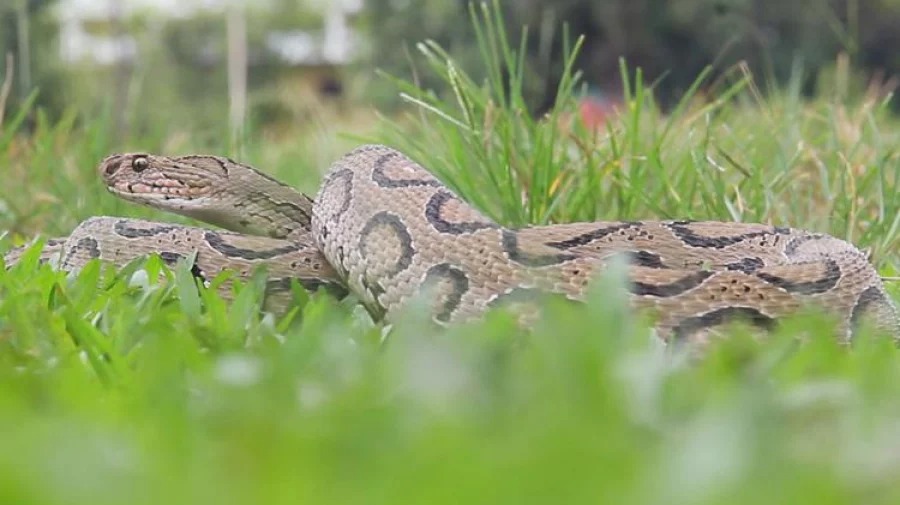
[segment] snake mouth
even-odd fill
[[[167,180],[161,180],[150,183],[140,182],[123,182],[108,186],[108,190],[112,193],[125,199],[134,200],[162,199],[166,200],[175,199],[191,200],[208,195],[208,188],[202,187],[185,185],[179,181]]]

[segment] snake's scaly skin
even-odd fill
[[[75,270],[94,257],[120,265],[153,251],[170,261],[195,254],[195,270],[214,273],[231,267],[245,277],[255,265],[265,264],[276,287],[293,278],[309,288],[325,286],[339,293],[346,285],[376,317],[391,319],[411,300],[423,292],[431,295],[432,316],[439,322],[469,321],[494,305],[527,300],[533,292],[554,292],[576,300],[583,298],[588,283],[609,264],[610,257],[622,253],[629,257],[628,288],[633,306],[655,312],[657,333],[665,340],[705,339],[724,323],[740,319],[767,330],[781,318],[807,307],[820,308],[836,316],[840,336],[847,339],[864,319],[880,331],[900,339],[900,316],[865,254],[850,244],[828,235],[766,225],[717,222],[658,221],[573,223],[513,230],[501,227],[468,205],[422,167],[391,147],[363,145],[332,164],[315,201],[246,165],[216,156],[165,157],[139,153],[109,156],[99,169],[111,192],[122,198],[196,218],[242,233],[219,231],[114,217],[91,218],[83,223],[65,240],[47,246],[46,258],[57,253],[61,268]]]

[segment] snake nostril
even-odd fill
[[[108,158],[103,164],[102,167],[102,172],[107,176],[111,176],[116,173],[119,169],[121,165],[121,157],[117,156]]]

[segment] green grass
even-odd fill
[[[187,270],[165,271],[156,259],[115,271],[94,265],[75,277],[37,265],[34,254],[0,275],[0,504],[236,503],[607,503],[624,504],[898,503],[899,485],[900,354],[890,342],[863,339],[850,350],[815,337],[800,345],[795,337],[827,332],[826,321],[811,316],[791,320],[773,337],[760,341],[738,331],[697,363],[666,353],[627,310],[614,278],[599,279],[586,304],[574,306],[548,300],[543,318],[526,334],[504,313],[491,313],[481,322],[439,330],[412,311],[387,333],[349,304],[316,293],[286,319],[259,314],[261,278],[240,287],[234,301],[226,304],[212,290],[198,290]],[[628,95],[623,114],[595,137],[570,121],[580,87],[574,74],[564,79],[551,117],[531,119],[515,86],[503,88],[499,70],[521,76],[516,54],[488,10],[474,12],[492,80],[477,84],[448,62],[439,48],[424,43],[418,63],[446,78],[446,89],[422,90],[404,80],[395,82],[412,103],[407,117],[387,118],[373,131],[351,131],[341,139],[310,130],[289,146],[250,141],[240,157],[310,192],[330,159],[361,140],[381,140],[410,153],[495,219],[510,225],[594,219],[679,218],[761,221],[825,231],[873,250],[873,260],[885,275],[898,275],[900,120],[887,113],[886,98],[852,91],[853,76],[839,66],[823,75],[818,96],[804,100],[793,85],[762,98],[753,79],[737,70],[716,83],[698,79],[706,98],[692,92],[676,110],[661,113],[638,72],[624,71]],[[109,121],[72,116],[56,125],[44,121],[28,136],[18,129],[14,110],[0,132],[0,163],[9,182],[0,192],[0,229],[10,230],[2,249],[38,232],[56,236],[95,213],[185,220],[121,204],[102,190],[94,174],[95,163],[108,152],[134,149],[191,152],[190,131],[111,146]],[[168,282],[147,282],[163,269]],[[220,152],[234,151],[223,140]]]

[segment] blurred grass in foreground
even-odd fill
[[[493,312],[481,322],[444,330],[431,329],[412,312],[386,336],[348,304],[314,294],[296,315],[282,320],[259,314],[260,282],[247,283],[231,305],[195,285],[188,272],[177,267],[166,283],[148,282],[161,267],[157,259],[116,272],[93,265],[76,278],[38,265],[32,255],[0,279],[0,503],[501,503],[896,503],[900,498],[900,358],[892,343],[863,339],[849,351],[823,338],[798,345],[796,335],[827,333],[826,321],[810,316],[790,321],[773,337],[760,342],[738,331],[696,365],[663,350],[625,309],[614,279],[601,279],[584,306],[547,301],[545,317],[527,334],[516,330],[507,314]],[[467,198],[505,224],[608,218],[677,217],[764,221],[826,231],[870,248],[885,275],[897,275],[900,121],[888,114],[884,95],[843,93],[838,83],[805,102],[794,87],[761,99],[750,76],[736,71],[732,82],[704,83],[706,98],[692,92],[676,110],[662,114],[639,76],[628,78],[623,114],[594,136],[574,120],[577,75],[565,78],[552,116],[530,119],[516,92],[497,81],[503,69],[515,77],[516,54],[488,10],[473,12],[493,81],[470,83],[434,45],[422,44],[424,63],[447,79],[447,90],[422,90],[400,79],[395,83],[414,105],[411,115],[353,134],[389,142],[435,170]],[[9,179],[0,196],[0,228],[13,230],[6,243],[40,231],[58,235],[92,214],[138,215],[184,221],[119,203],[101,190],[93,168],[102,155],[135,147],[108,145],[108,123],[72,117],[58,124],[40,124],[32,136],[17,135],[15,113],[0,132],[0,165]],[[357,137],[324,142],[312,132],[291,144],[249,144],[246,160],[311,191],[321,170]],[[166,150],[172,139],[151,138],[137,147],[152,151]]]

